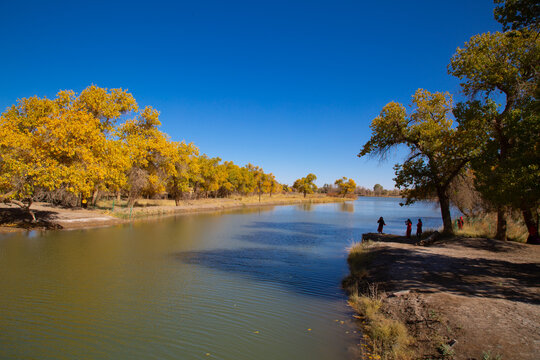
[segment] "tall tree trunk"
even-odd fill
[[[538,225],[536,224],[531,211],[528,207],[522,205],[521,209],[525,224],[529,230],[531,227],[535,227]]]
[[[521,208],[524,220],[525,223],[528,231],[528,236],[527,243],[535,243],[538,239],[538,226],[539,224],[535,222],[533,215],[529,207],[522,203]]]
[[[140,195],[140,192],[137,191],[132,189],[129,193],[128,195],[127,206],[129,207],[133,207],[137,199]]]
[[[92,206],[94,206],[95,207],[97,202],[99,198],[99,191],[97,188],[94,192],[92,200]]]
[[[445,189],[437,189],[437,191],[443,223],[443,233],[451,235],[454,235],[450,210],[450,204],[449,197],[446,193]]]
[[[505,210],[501,205],[497,210],[497,231],[495,237],[497,239],[506,241],[507,239],[507,229],[506,214]]]

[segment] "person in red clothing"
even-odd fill
[[[416,234],[418,239],[420,239],[420,238],[422,234],[422,224],[423,226],[421,219],[418,219],[417,227],[417,231]]]
[[[407,227],[406,234],[407,238],[410,238],[411,236],[412,226],[412,222],[409,218],[405,223]]]
[[[464,223],[463,216],[460,216],[459,220],[458,218],[458,226],[459,230],[462,230],[463,228]]]
[[[378,229],[379,230],[377,230],[379,234],[382,234],[383,229],[383,225],[384,226],[386,225],[384,221],[383,217],[380,217],[378,221],[376,222],[379,224]]]

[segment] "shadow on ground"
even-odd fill
[[[540,264],[535,262],[523,263],[516,263],[502,260],[479,258],[468,258],[449,256],[427,252],[421,252],[403,248],[388,248],[373,249],[375,256],[370,268],[373,280],[379,282],[385,282],[392,291],[412,289],[422,292],[429,292],[444,291],[460,295],[505,299],[527,303],[540,304],[540,292],[538,288],[540,281]]]
[[[56,214],[54,211],[33,210],[36,217],[37,221],[33,222],[30,213],[18,207],[2,207],[0,210],[0,226],[13,225],[22,228],[37,228],[56,229],[61,228],[61,226],[52,222],[55,218]]]
[[[500,241],[484,238],[458,238],[459,243],[458,243],[460,247],[465,247],[477,250],[481,250],[488,251],[496,253],[506,252],[510,252],[515,250],[522,249],[524,245],[521,243],[510,241]],[[454,244],[452,241],[448,241],[437,245],[441,247],[450,247]]]

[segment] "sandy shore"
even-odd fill
[[[350,199],[314,195],[304,198],[300,196],[283,196],[263,197],[260,203],[257,197],[250,197],[218,199],[206,199],[183,201],[178,206],[174,206],[174,201],[166,200],[147,200],[141,201],[132,209],[127,207],[117,206],[113,208],[110,203],[101,204],[95,209],[68,208],[56,207],[46,203],[33,203],[32,208],[38,221],[33,223],[30,216],[18,207],[0,204],[0,232],[11,232],[26,229],[38,228],[43,229],[66,229],[100,227],[140,220],[148,219],[158,216],[218,211],[284,205],[304,204],[308,206],[311,204],[350,201]]]
[[[382,294],[382,312],[391,318],[404,323],[414,340],[411,347],[418,358],[471,359],[499,359],[537,359],[540,346],[540,246],[478,238],[455,238],[437,241],[428,246],[416,246],[414,242],[403,237],[391,235],[365,234],[365,238],[375,242],[368,247],[369,255],[368,275],[358,283],[375,283]]]

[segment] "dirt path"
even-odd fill
[[[371,250],[374,255],[370,268],[370,281],[378,283],[380,289],[391,295],[384,299],[384,309],[391,316],[404,321],[412,334],[417,339],[415,350],[426,357],[452,359],[483,359],[484,354],[490,354],[493,360],[499,355],[504,359],[538,359],[540,348],[540,246],[476,238],[459,238],[436,242],[429,247],[415,246],[404,238],[390,235],[380,236],[372,234],[371,238],[378,240]],[[405,294],[396,296],[390,294],[405,290]],[[443,346],[452,343],[457,340],[453,346]]]

